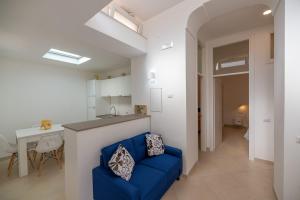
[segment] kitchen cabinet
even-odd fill
[[[131,76],[121,76],[123,77],[119,77],[110,79],[101,80],[100,83],[100,96],[104,97],[115,96],[131,96]]]

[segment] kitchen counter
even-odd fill
[[[65,166],[65,200],[93,200],[92,170],[100,165],[100,150],[107,146],[119,141],[150,131],[151,118],[147,115],[132,115],[114,116],[107,115],[103,116],[97,116],[102,119],[64,125],[64,138],[65,144],[64,148]]]
[[[148,115],[143,115],[133,114],[131,115],[124,115],[116,116],[105,118],[98,119],[96,120],[81,122],[76,123],[68,124],[63,125],[63,127],[77,132],[83,131],[96,128],[112,125],[125,122],[139,119],[151,117]]]

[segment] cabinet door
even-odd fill
[[[131,76],[127,76],[126,78],[125,76],[125,84],[124,85],[126,86],[124,92],[125,90],[125,95],[127,96],[131,96],[132,92],[131,94]]]
[[[91,80],[87,81],[87,95],[90,96],[96,96],[96,80]]]
[[[122,87],[123,87],[122,77],[119,77],[112,79],[111,87],[113,88],[111,88],[112,92],[112,96],[123,96],[123,91]]]
[[[129,76],[123,76],[125,77],[120,77],[120,83],[121,81],[120,87],[122,97],[123,96],[131,96],[131,77]]]
[[[102,91],[101,84],[102,86],[102,81],[100,80],[96,80],[96,97],[102,97],[102,92],[101,89]]]
[[[108,79],[104,80],[101,80],[100,89],[101,87],[101,96],[104,97],[111,96],[111,92],[109,87],[110,83],[110,80],[112,79]]]
[[[124,77],[119,77],[111,79],[101,80],[100,86],[101,90],[101,95],[102,97],[113,96],[131,96],[131,76],[122,76]]]

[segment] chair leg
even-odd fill
[[[59,159],[62,161],[64,157],[64,143],[58,150],[59,155]]]
[[[13,168],[15,160],[17,156],[17,153],[13,153],[11,156],[8,167],[8,176],[12,176],[11,175]]]
[[[34,164],[33,159],[30,152],[27,152],[28,159],[30,162],[32,168],[35,169],[35,165]]]
[[[37,152],[35,150],[33,153],[33,158],[35,162],[37,156]]]
[[[54,150],[53,152],[54,158],[55,158],[60,169],[62,169],[62,166],[61,161],[58,154],[58,150]]]
[[[38,175],[39,176],[41,176],[41,170],[44,157],[44,153],[43,152],[40,156],[40,159],[38,165],[38,172],[39,170]]]

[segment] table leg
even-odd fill
[[[27,176],[28,174],[28,168],[27,147],[27,143],[25,139],[19,139],[18,142],[18,156],[19,172],[19,177]]]

